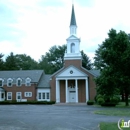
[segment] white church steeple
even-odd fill
[[[80,46],[80,40],[77,36],[76,34],[77,32],[77,27],[75,14],[74,9],[74,5],[72,5],[71,19],[70,22],[70,34],[69,38],[67,38],[66,42],[67,40],[67,52],[65,53],[64,60],[68,60],[81,59]]]
[[[74,9],[74,5],[72,5],[72,11],[71,15],[70,28],[70,35],[76,35],[77,28],[75,14]]]

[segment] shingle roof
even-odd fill
[[[24,81],[27,77],[31,78],[31,82],[38,82],[41,76],[44,72],[43,70],[14,70],[12,71],[0,71],[0,78],[4,79],[4,83],[8,81],[7,80],[8,78],[12,78],[14,83],[15,81],[16,83],[16,79],[19,78],[23,79]]]
[[[93,75],[94,73],[94,76],[97,76],[95,77],[100,76],[100,70],[89,70],[89,73],[90,71]]]
[[[50,87],[50,81],[51,75],[42,75],[42,76],[39,83],[37,87],[40,88],[42,88],[45,87],[43,88]]]
[[[1,87],[0,86],[0,91],[2,92],[6,91]]]
[[[76,22],[75,14],[74,9],[74,5],[72,5],[72,10],[71,17],[70,26],[73,25],[77,25]]]

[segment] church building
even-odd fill
[[[54,73],[55,74],[49,75],[45,74],[43,70],[27,70],[5,71],[0,71],[0,101],[9,100],[26,101],[30,100],[45,101],[56,101],[56,103],[83,103],[88,101],[89,100],[93,100],[96,94],[96,85],[94,81],[94,78],[98,76],[100,74],[98,70],[88,70],[83,67],[82,66],[82,58],[80,50],[80,38],[78,38],[77,33],[77,26],[74,8],[74,5],[72,5],[71,19],[70,22],[70,34],[68,38],[66,39],[67,43],[67,50],[64,55],[64,65],[61,69]]]
[[[90,99],[94,99],[96,92],[95,88],[96,86],[94,81],[94,77],[99,75],[99,71],[97,70],[88,70],[82,67],[82,57],[80,51],[80,38],[78,38],[77,33],[77,26],[74,8],[74,5],[72,5],[71,19],[70,22],[70,35],[67,39],[67,51],[64,56],[64,67],[52,75],[51,78],[50,84],[51,88],[51,99],[56,101],[57,103],[62,102],[66,103],[73,102],[77,103],[80,102],[86,102]]]

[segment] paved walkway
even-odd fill
[[[95,110],[106,109],[113,109],[111,108],[105,108],[93,106],[88,106],[84,104],[56,104],[54,105],[0,105],[0,130],[97,130],[99,129],[98,126],[100,122],[118,122],[118,121],[121,117],[117,116],[119,117],[101,115],[97,115],[93,113]],[[130,119],[128,118],[122,117],[126,120]]]

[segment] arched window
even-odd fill
[[[23,79],[19,78],[17,80],[17,86],[21,86],[22,84],[22,80]]]
[[[11,87],[13,83],[13,79],[11,78],[10,77],[7,81],[7,86],[10,87]]]
[[[71,53],[75,53],[75,44],[73,43],[71,43]]]
[[[26,86],[31,86],[31,79],[30,78],[26,78]]]

